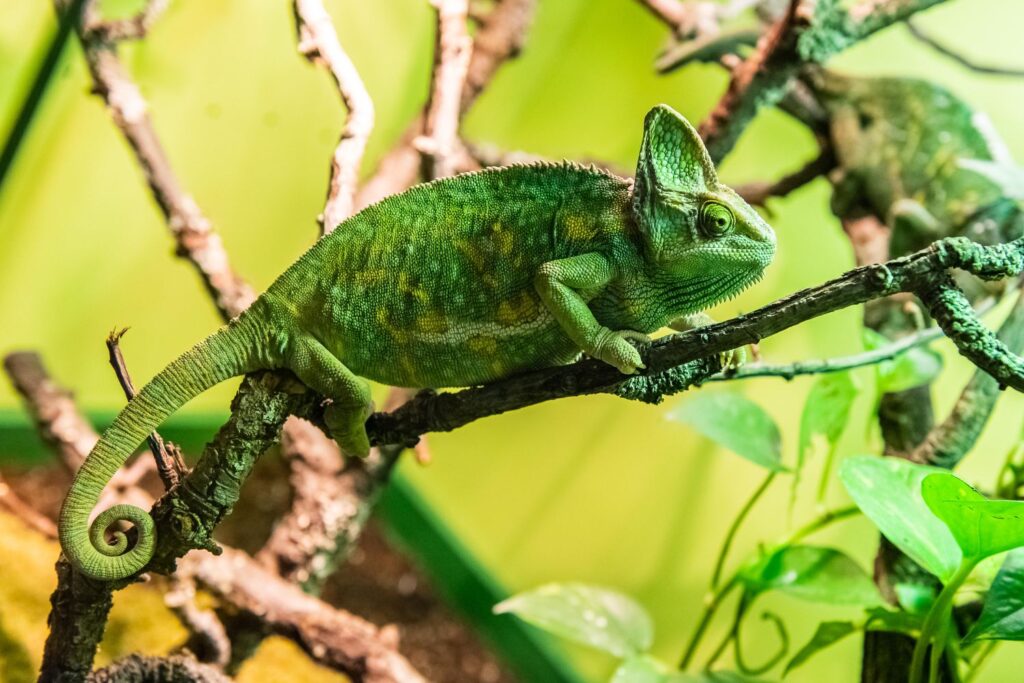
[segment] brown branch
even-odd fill
[[[446,177],[457,173],[456,155],[460,153],[458,132],[461,116],[461,99],[468,72],[473,44],[467,28],[468,0],[430,0],[437,14],[435,61],[432,77],[431,94],[426,108],[423,135],[414,140],[414,144],[424,156],[426,170],[425,174],[428,179]]]
[[[57,535],[57,528],[53,521],[27,504],[17,495],[0,475],[0,509],[22,520],[28,527],[50,539],[55,539]]]
[[[791,0],[784,15],[772,24],[762,36],[752,54],[733,68],[728,89],[699,128],[713,160],[719,163],[733,147],[741,132],[762,107],[774,105],[784,96],[791,80],[805,63],[821,63],[842,50],[874,33],[945,0],[867,0],[856,5],[848,13],[837,0]]]
[[[354,213],[355,197],[361,163],[369,136],[374,126],[374,108],[373,103],[354,64],[342,48],[331,19],[320,0],[294,0],[294,12],[296,19],[299,52],[312,62],[326,67],[330,72],[348,112],[339,143],[332,156],[330,181],[326,203],[320,221],[322,234],[329,233],[340,223]]]
[[[130,654],[92,673],[88,678],[88,683],[139,683],[157,681],[164,683],[231,683],[231,679],[215,667],[204,664],[187,655],[176,655],[161,657],[137,654]]]
[[[157,471],[164,485],[165,490],[169,490],[179,483],[182,475],[188,471],[179,449],[170,444],[165,443],[159,433],[154,431],[147,438]],[[106,341],[109,362],[113,369],[127,400],[133,399],[136,393],[119,344],[120,340],[127,331],[127,327],[117,331],[112,331],[108,336]]]
[[[105,20],[98,16],[98,9],[94,6],[87,6],[85,24],[88,30],[98,39],[105,42],[117,42],[144,38],[153,24],[167,8],[170,0],[147,0],[146,4],[141,11],[129,18]]]
[[[76,471],[99,437],[90,424],[78,412],[71,393],[61,387],[51,379],[36,352],[21,351],[8,354],[4,359],[4,368],[18,394],[22,397],[26,408],[44,442],[56,452],[65,468],[71,472]]]
[[[254,292],[232,269],[220,238],[191,196],[185,191],[174,172],[150,120],[147,103],[136,85],[127,74],[117,54],[117,42],[107,39],[101,24],[89,24],[84,21],[76,23],[76,28],[93,82],[93,91],[102,98],[114,122],[131,147],[176,243],[179,255],[188,259],[195,267],[219,309],[225,317],[234,317],[248,306],[255,298]],[[85,8],[85,18],[93,17],[95,0],[87,0]],[[63,12],[71,5],[71,0],[55,0],[58,11]]]
[[[460,107],[461,115],[465,114],[492,79],[501,65],[519,54],[533,15],[535,0],[502,0],[482,19],[474,37],[472,53],[466,73]],[[422,158],[413,143],[423,132],[424,115],[420,114],[412,121],[395,146],[379,163],[372,177],[364,182],[356,198],[357,208],[363,208],[392,194],[403,191],[421,180]]]
[[[230,662],[232,652],[231,642],[224,625],[213,611],[200,608],[196,601],[196,591],[194,582],[183,576],[172,576],[168,582],[169,586],[164,596],[164,602],[189,632],[190,636],[185,647],[197,657],[201,662],[213,664],[222,670]]]
[[[738,194],[751,204],[763,207],[769,198],[776,197],[783,197],[811,182],[815,179],[830,172],[836,165],[834,154],[830,151],[823,151],[820,155],[797,170],[772,183],[751,183],[735,188]]]
[[[201,586],[238,611],[259,618],[273,633],[292,639],[315,661],[342,672],[358,683],[425,683],[425,679],[398,653],[396,632],[390,628],[379,629],[366,621],[332,607],[318,599],[305,594],[273,573],[267,571],[239,551],[226,550],[221,557],[192,553],[181,562],[179,572],[193,579]]]
[[[292,427],[282,435],[282,455],[289,464],[293,500],[288,512],[275,526],[270,538],[255,557],[259,563],[289,581],[298,583],[309,593],[319,593],[323,583],[346,556],[363,529],[375,502],[398,457],[399,449],[392,449],[383,455],[376,448],[366,462],[355,459],[344,461],[335,442],[325,438],[322,431],[308,422],[292,417],[287,423]]]

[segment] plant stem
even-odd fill
[[[793,532],[785,539],[781,545],[791,545],[816,532],[834,522],[842,520],[860,513],[860,511],[855,504],[835,510],[830,510],[823,513],[806,524]]]
[[[983,649],[974,659],[970,664],[970,668],[966,675],[963,679],[963,683],[972,683],[982,668],[983,665],[999,643],[1001,641],[993,640],[987,642]]]
[[[943,648],[945,644],[944,640],[939,640],[945,632],[950,615],[953,597],[956,591],[970,574],[977,562],[970,559],[964,558],[959,568],[942,590],[929,611],[922,626],[921,632],[914,648],[909,677],[909,683],[923,683],[925,659],[929,643],[934,640],[933,648]],[[933,652],[931,672],[936,675],[938,659]]]
[[[684,670],[688,667],[705,632],[712,618],[725,597],[738,583],[738,572],[736,572],[715,591],[706,598],[703,612],[696,628],[680,661],[679,669]]]
[[[688,644],[680,661],[679,669],[684,670],[688,667],[704,634],[712,618],[726,596],[739,582],[739,569],[736,569],[729,578],[711,591],[705,599],[705,606],[697,627]],[[775,548],[790,545],[836,521],[841,520],[859,513],[859,509],[855,505],[825,512],[790,534],[787,538],[774,546]],[[752,497],[738,518],[745,516],[756,500],[771,482],[773,475],[769,475]],[[731,634],[717,649],[711,661],[715,661],[731,638]],[[728,545],[723,547],[723,557]]]
[[[778,472],[770,472],[759,486],[748,499],[733,521],[727,533],[716,562],[711,580],[710,588],[713,592],[718,586],[727,556],[740,526],[756,503],[769,487]]]

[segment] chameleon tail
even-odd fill
[[[116,505],[99,514],[90,527],[89,517],[106,485],[144,439],[167,417],[196,395],[224,380],[269,365],[259,361],[263,348],[260,317],[252,311],[233,321],[187,351],[154,377],[122,410],[94,447],[79,470],[61,509],[59,524],[59,538],[63,552],[81,573],[96,579],[110,581],[126,578],[140,571],[151,559],[155,546],[155,529],[153,520],[146,511],[131,505]],[[127,535],[121,530],[112,531],[113,543],[107,542],[106,533],[111,525],[119,521],[128,521],[137,528],[137,540],[129,550]]]

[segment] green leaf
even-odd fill
[[[728,671],[706,671],[695,674],[679,673],[671,675],[664,679],[664,683],[766,683],[761,679],[756,679],[736,672]]]
[[[1024,545],[1024,501],[988,500],[958,478],[947,472],[941,472],[924,478],[922,486],[922,495],[932,512],[948,526],[966,559],[976,562],[992,555],[1019,547]]]
[[[963,641],[965,646],[978,640],[1024,640],[1024,549],[1017,549],[1008,554],[988,592],[981,615]]]
[[[798,471],[802,465],[815,435],[823,435],[830,447],[834,447],[845,428],[853,401],[857,393],[857,387],[849,372],[822,375],[813,385],[806,400],[801,418],[799,444]]]
[[[754,402],[738,394],[722,392],[716,393],[700,393],[669,413],[669,418],[689,425],[701,434],[746,459],[772,471],[786,471],[781,462],[781,437],[777,426],[770,416]]]
[[[916,614],[926,614],[931,607],[937,595],[935,586],[918,581],[898,581],[892,586],[896,595],[898,604],[908,612]]]
[[[515,595],[493,607],[496,614],[513,613],[525,621],[557,635],[570,639],[623,658],[643,653],[649,649],[653,639],[653,624],[644,608],[627,596],[605,588],[577,583],[554,583]]]
[[[849,635],[859,630],[854,623],[847,621],[835,621],[831,622],[821,622],[811,639],[790,661],[785,668],[783,676],[787,675],[810,659],[813,655],[839,641]]]
[[[892,359],[883,361],[876,365],[876,374],[879,393],[893,393],[902,391],[929,383],[938,375],[942,368],[942,360],[939,354],[925,347],[913,347]],[[868,350],[875,350],[891,343],[889,339],[877,332],[868,328],[863,328],[864,347]]]
[[[741,577],[752,595],[771,590],[776,590],[804,600],[831,604],[872,606],[882,604],[881,599],[874,584],[865,572],[848,556],[836,549],[803,545],[781,547],[741,572]]]
[[[854,456],[845,460],[840,468],[840,478],[855,503],[876,525],[885,537],[916,562],[944,582],[949,580],[960,565],[962,554],[949,529],[932,513],[922,497],[921,490],[922,481],[931,474],[944,471],[937,468],[914,464],[896,457]]]
[[[920,630],[925,614],[917,614],[904,611],[893,610],[883,607],[866,609],[867,617],[864,627],[866,631],[879,631],[901,633],[909,635],[915,634]]]
[[[641,656],[628,658],[617,668],[609,683],[663,683],[666,679],[665,667],[659,661],[647,656]]]
[[[980,175],[999,187],[1003,194],[1010,198],[1017,200],[1024,200],[1024,169],[1012,163],[977,159],[959,159],[958,166]]]

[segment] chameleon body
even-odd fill
[[[983,170],[987,167],[1013,166],[1009,154],[988,118],[939,85],[919,79],[854,77],[823,70],[810,72],[810,85],[827,111],[832,142],[840,170],[834,177],[833,212],[842,217],[871,212],[891,228],[891,256],[905,255],[946,236],[965,236],[985,245],[1016,239],[1024,232],[1024,222],[1017,202]]]
[[[88,576],[105,580],[123,579],[143,569],[152,555],[156,531],[147,512],[128,505],[115,506],[87,523],[105,485],[150,431],[193,396],[229,377],[264,368],[288,368],[305,384],[333,401],[324,415],[330,432],[347,455],[365,456],[370,448],[364,424],[371,400],[366,378],[395,386],[444,387],[484,383],[519,372],[571,362],[583,352],[631,374],[644,366],[633,342],[666,325],[685,329],[700,311],[757,281],[774,254],[775,238],[769,226],[735,192],[720,184],[698,134],[681,116],[662,104],[647,114],[635,182],[569,163],[517,166],[462,175],[421,185],[382,201],[347,220],[289,267],[248,310],[166,367],[120,413],[83,464],[62,507],[59,526],[62,549],[75,566]],[[139,537],[131,548],[120,531],[107,540],[108,527],[119,519],[135,524]]]

